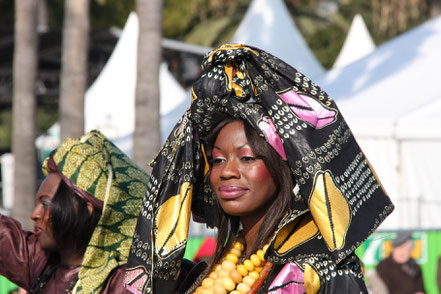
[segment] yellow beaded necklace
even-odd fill
[[[239,259],[244,249],[244,245],[237,241],[221,261],[213,267],[212,272],[202,281],[201,285],[195,290],[194,294],[224,294],[228,293],[233,294],[248,294],[255,293],[260,287],[270,271],[272,264],[265,261],[264,256],[269,245],[266,245],[241,264],[239,264]]]

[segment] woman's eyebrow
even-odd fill
[[[250,146],[248,145],[250,144],[246,143],[242,145],[241,145],[238,147],[236,148],[240,150],[241,149],[247,146]],[[221,148],[215,145],[214,144],[213,149],[222,150]]]
[[[247,143],[244,144],[238,147],[239,150],[247,146],[249,146],[249,144]]]
[[[42,200],[43,199],[44,200],[46,198],[50,198],[50,196],[45,194],[40,195],[38,196],[38,200]]]

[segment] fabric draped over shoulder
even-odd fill
[[[299,263],[324,278],[319,269],[325,260],[337,264],[352,254],[357,247],[366,239],[393,210],[393,206],[333,100],[321,89],[304,75],[281,60],[257,48],[236,44],[227,44],[210,52],[205,58],[203,64],[204,73],[194,85],[192,91],[192,104],[177,124],[152,164],[153,171],[138,221],[126,274],[126,286],[135,293],[172,293],[186,245],[190,214],[210,227],[215,227],[215,198],[208,179],[210,167],[205,154],[207,136],[224,118],[233,117],[246,121],[268,142],[286,162],[300,191],[293,195],[293,205],[280,222],[266,254],[266,260],[276,264]]]
[[[145,193],[148,181],[148,174],[134,164],[129,158],[99,131],[92,131],[78,139],[67,138],[45,161],[42,168],[44,173],[55,172],[61,174],[63,180],[72,188],[75,193],[87,201],[95,200],[102,209],[97,208],[103,212],[95,228],[85,252],[74,290],[78,293],[100,293],[110,273],[118,267],[126,264],[137,220]]]

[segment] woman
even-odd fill
[[[135,233],[126,273],[126,288],[135,293],[169,293],[176,291],[183,293],[238,293],[255,292],[264,293],[366,293],[359,263],[354,251],[378,226],[391,211],[393,207],[333,101],[318,87],[300,73],[275,57],[257,48],[234,44],[223,46],[209,53],[203,62],[204,73],[193,87],[192,105],[177,125],[153,163],[152,174]],[[213,262],[206,268],[199,264],[189,270],[182,260],[187,238],[189,217],[192,211],[195,220],[205,222],[210,227],[218,227],[218,240]]]
[[[100,133],[93,130],[78,140],[67,139],[44,161],[43,170],[46,176],[37,193],[37,204],[32,213],[31,218],[35,223],[34,233],[23,231],[19,223],[11,218],[0,215],[0,273],[19,286],[32,293],[124,293],[123,280],[125,265],[136,219],[145,189],[148,177],[142,170],[137,167],[117,148]]]

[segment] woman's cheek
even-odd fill
[[[268,170],[264,163],[262,163],[257,166],[256,166],[252,169],[253,177],[256,181],[264,181],[269,179],[267,178],[272,178],[272,176]]]

